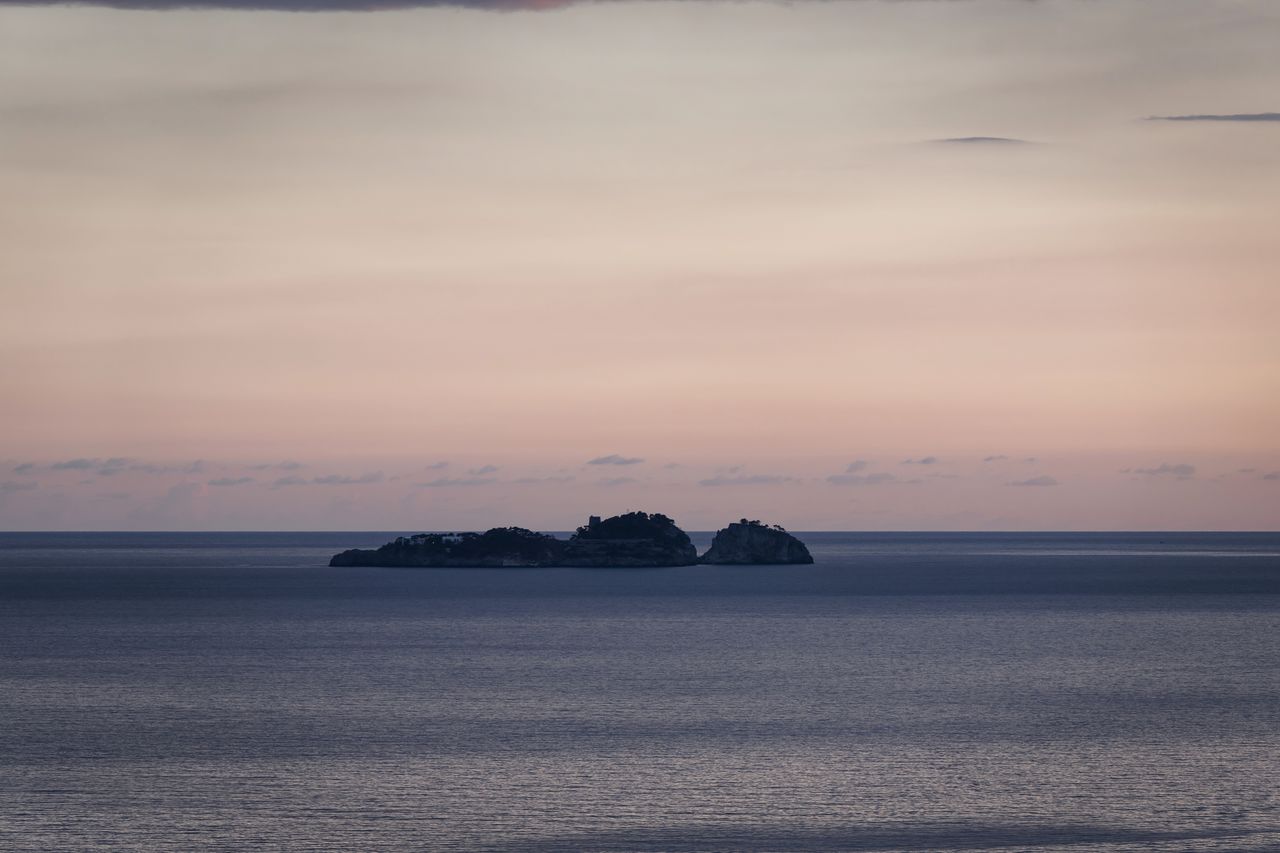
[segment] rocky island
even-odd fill
[[[698,561],[705,564],[732,565],[788,564],[812,564],[813,560],[806,547],[801,541],[777,525],[767,526],[756,520],[749,521],[745,518],[718,531],[708,552]]]
[[[566,543],[551,536],[516,527],[490,529],[484,533],[460,533],[420,534],[408,537],[399,537],[375,550],[348,550],[334,556],[329,563],[333,567],[356,566],[463,568],[500,567],[547,567],[559,565]]]
[[[659,513],[632,512],[604,519],[594,515],[567,540],[517,527],[494,528],[482,533],[436,533],[401,537],[374,550],[352,549],[333,556],[329,566],[408,567],[439,568],[568,567],[638,568],[688,566],[701,563],[727,565],[774,564],[806,564],[814,561],[802,542],[781,528],[744,519],[719,531],[709,551],[700,557],[689,536],[668,517]]]
[[[662,567],[695,565],[698,561],[698,554],[688,535],[667,516],[657,513],[633,512],[603,520],[593,515],[586,526],[580,527],[567,543],[561,565],[572,567]]]

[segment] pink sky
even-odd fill
[[[693,530],[749,515],[804,529],[1280,529],[1280,242],[1280,122],[1258,118],[1280,109],[1280,11],[1270,1],[849,3],[599,3],[526,14],[440,8],[337,14],[0,6],[0,395],[0,529],[441,529],[512,524],[565,530],[592,512],[663,510]],[[639,462],[587,464],[610,454]],[[1022,142],[941,141],[994,136]]]

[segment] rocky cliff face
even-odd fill
[[[593,516],[588,525],[579,529],[566,545],[560,565],[571,567],[661,567],[695,565],[698,561],[697,552],[687,534],[674,524],[673,520],[661,514],[634,512],[602,520]]]
[[[493,528],[485,533],[437,534],[421,534],[410,537],[401,537],[375,550],[348,550],[332,557],[330,566],[433,567],[543,567],[559,565],[565,542],[548,535],[536,533],[522,528]]]
[[[717,533],[708,552],[702,556],[699,562],[706,564],[735,565],[787,564],[809,564],[814,562],[804,544],[780,527],[770,527],[757,522],[744,519],[737,523],[731,524]]]

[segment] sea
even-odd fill
[[[649,569],[330,569],[326,561],[338,550],[379,545],[398,533],[0,533],[0,849],[7,851],[1011,851],[1280,851],[1280,534],[1115,533],[975,534],[801,533],[817,561],[810,566]]]

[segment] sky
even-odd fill
[[[1280,529],[1280,4],[1267,0],[884,0],[363,3],[347,0],[53,5],[0,4],[0,529],[481,529],[497,525],[570,530],[590,514],[661,510],[695,531],[747,516],[801,530]]]

